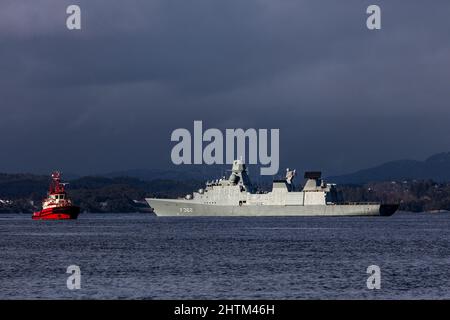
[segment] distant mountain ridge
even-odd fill
[[[221,165],[193,165],[170,167],[166,169],[136,169],[110,172],[98,175],[97,176],[112,178],[127,177],[139,179],[145,181],[150,181],[158,179],[184,181],[192,181],[196,180],[203,181],[215,179],[218,179],[224,176],[228,178],[231,171],[231,167],[228,163]],[[259,174],[260,170],[258,165],[247,165],[250,176],[254,182],[271,182],[273,177],[271,176],[260,176]]]
[[[99,175],[105,177],[110,178],[127,177],[136,178],[145,181],[149,181],[157,179],[162,179],[177,180],[181,181],[202,179],[206,176],[213,174],[213,176],[218,176],[220,173],[220,169],[216,168],[211,168],[208,166],[202,168],[189,166],[189,168],[184,167],[184,168],[154,169],[136,169],[117,171],[107,173]]]
[[[430,179],[439,182],[450,182],[450,152],[443,152],[431,156],[423,161],[405,159],[401,160],[390,161],[374,167],[360,170],[352,173],[340,175],[329,176],[325,179],[330,182],[341,184],[362,184],[372,182],[390,181],[411,180],[426,180]],[[218,178],[229,175],[229,165],[201,166],[182,166],[164,169],[141,169],[118,171],[98,175],[109,178],[129,177],[147,181],[158,179],[164,179],[182,181],[190,181],[194,180],[201,181]],[[249,170],[252,180],[256,183],[270,184],[274,177],[270,176],[260,176],[258,166],[250,165]],[[280,168],[278,176],[282,178],[283,172]]]
[[[348,174],[332,176],[327,178],[328,182],[333,182],[341,184],[362,184],[370,182],[390,181],[411,180],[425,180],[430,179],[439,182],[445,182],[450,181],[450,152],[443,152],[431,156],[424,161],[410,160],[399,160],[387,162],[378,166],[361,170]]]
[[[340,176],[328,177],[326,181],[339,183],[345,199],[349,201],[381,201],[387,203],[401,203],[401,210],[420,212],[421,211],[450,210],[450,152],[433,155],[424,161],[406,160],[391,161],[375,167]],[[204,181],[213,177],[219,178],[222,174],[229,175],[225,169],[207,166],[190,167],[162,170],[134,170],[111,173],[109,178],[103,175],[81,177],[76,179],[68,179],[70,183],[68,189],[70,195],[74,202],[82,208],[82,212],[115,212],[119,213],[132,212],[146,212],[150,210],[147,204],[143,201],[145,197],[173,198],[182,197],[204,186]],[[50,175],[17,174],[0,173],[0,213],[32,212],[38,210],[45,195],[50,181]],[[258,170],[250,168],[250,172],[257,177],[251,180],[263,190],[271,190],[272,183],[264,183],[263,178],[272,179],[272,175],[260,178]],[[404,183],[391,183],[391,181],[402,181],[410,180]]]

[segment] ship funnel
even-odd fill
[[[317,190],[317,187],[320,187],[321,183],[320,178],[321,180],[321,172],[319,171],[307,171],[309,172],[305,172],[304,176],[307,180],[303,188],[303,191],[312,191]]]
[[[306,173],[305,171],[304,178],[306,179],[310,179],[317,180],[321,178],[321,172],[319,171],[307,171]]]

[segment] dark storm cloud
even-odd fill
[[[177,127],[191,128],[193,119],[203,120],[206,127],[232,128],[236,127],[281,128],[281,164],[321,168],[333,173],[346,171],[397,158],[422,158],[433,152],[449,150],[448,112],[450,69],[449,19],[450,5],[449,1],[375,1],[382,7],[382,31],[368,31],[365,25],[367,1],[260,0],[238,1],[30,1],[14,0],[0,3],[0,94],[1,100],[0,137],[3,153],[0,167],[2,171],[41,171],[57,167],[76,172],[97,172],[138,167],[165,166],[170,159],[170,132]],[[68,31],[65,27],[65,8],[74,2],[82,8],[82,31]],[[47,157],[56,151],[58,158]]]

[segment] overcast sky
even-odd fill
[[[329,174],[345,173],[395,159],[423,159],[434,153],[450,150],[450,1],[280,0],[150,0],[146,1],[90,0],[83,1],[47,0],[1,0],[0,6],[0,172],[47,172],[55,168],[82,174],[141,168],[163,168],[170,163],[170,133],[177,128],[192,128],[194,120],[203,120],[204,127],[229,128],[280,128],[281,165],[300,169],[320,169]],[[82,9],[82,31],[69,31],[66,27],[66,7],[77,3]],[[366,7],[376,3],[382,8],[382,30],[371,31],[366,28]]]

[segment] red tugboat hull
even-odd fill
[[[78,216],[80,212],[80,208],[76,206],[67,206],[63,207],[56,207],[44,209],[40,211],[36,212],[33,213],[32,218],[34,220],[62,220],[77,219]]]
[[[58,170],[52,173],[50,187],[47,196],[42,203],[42,210],[37,212],[33,212],[32,219],[35,220],[62,220],[77,219],[80,212],[80,208],[74,205],[71,200],[68,196],[65,190],[65,185],[68,183],[61,183],[61,174]]]

